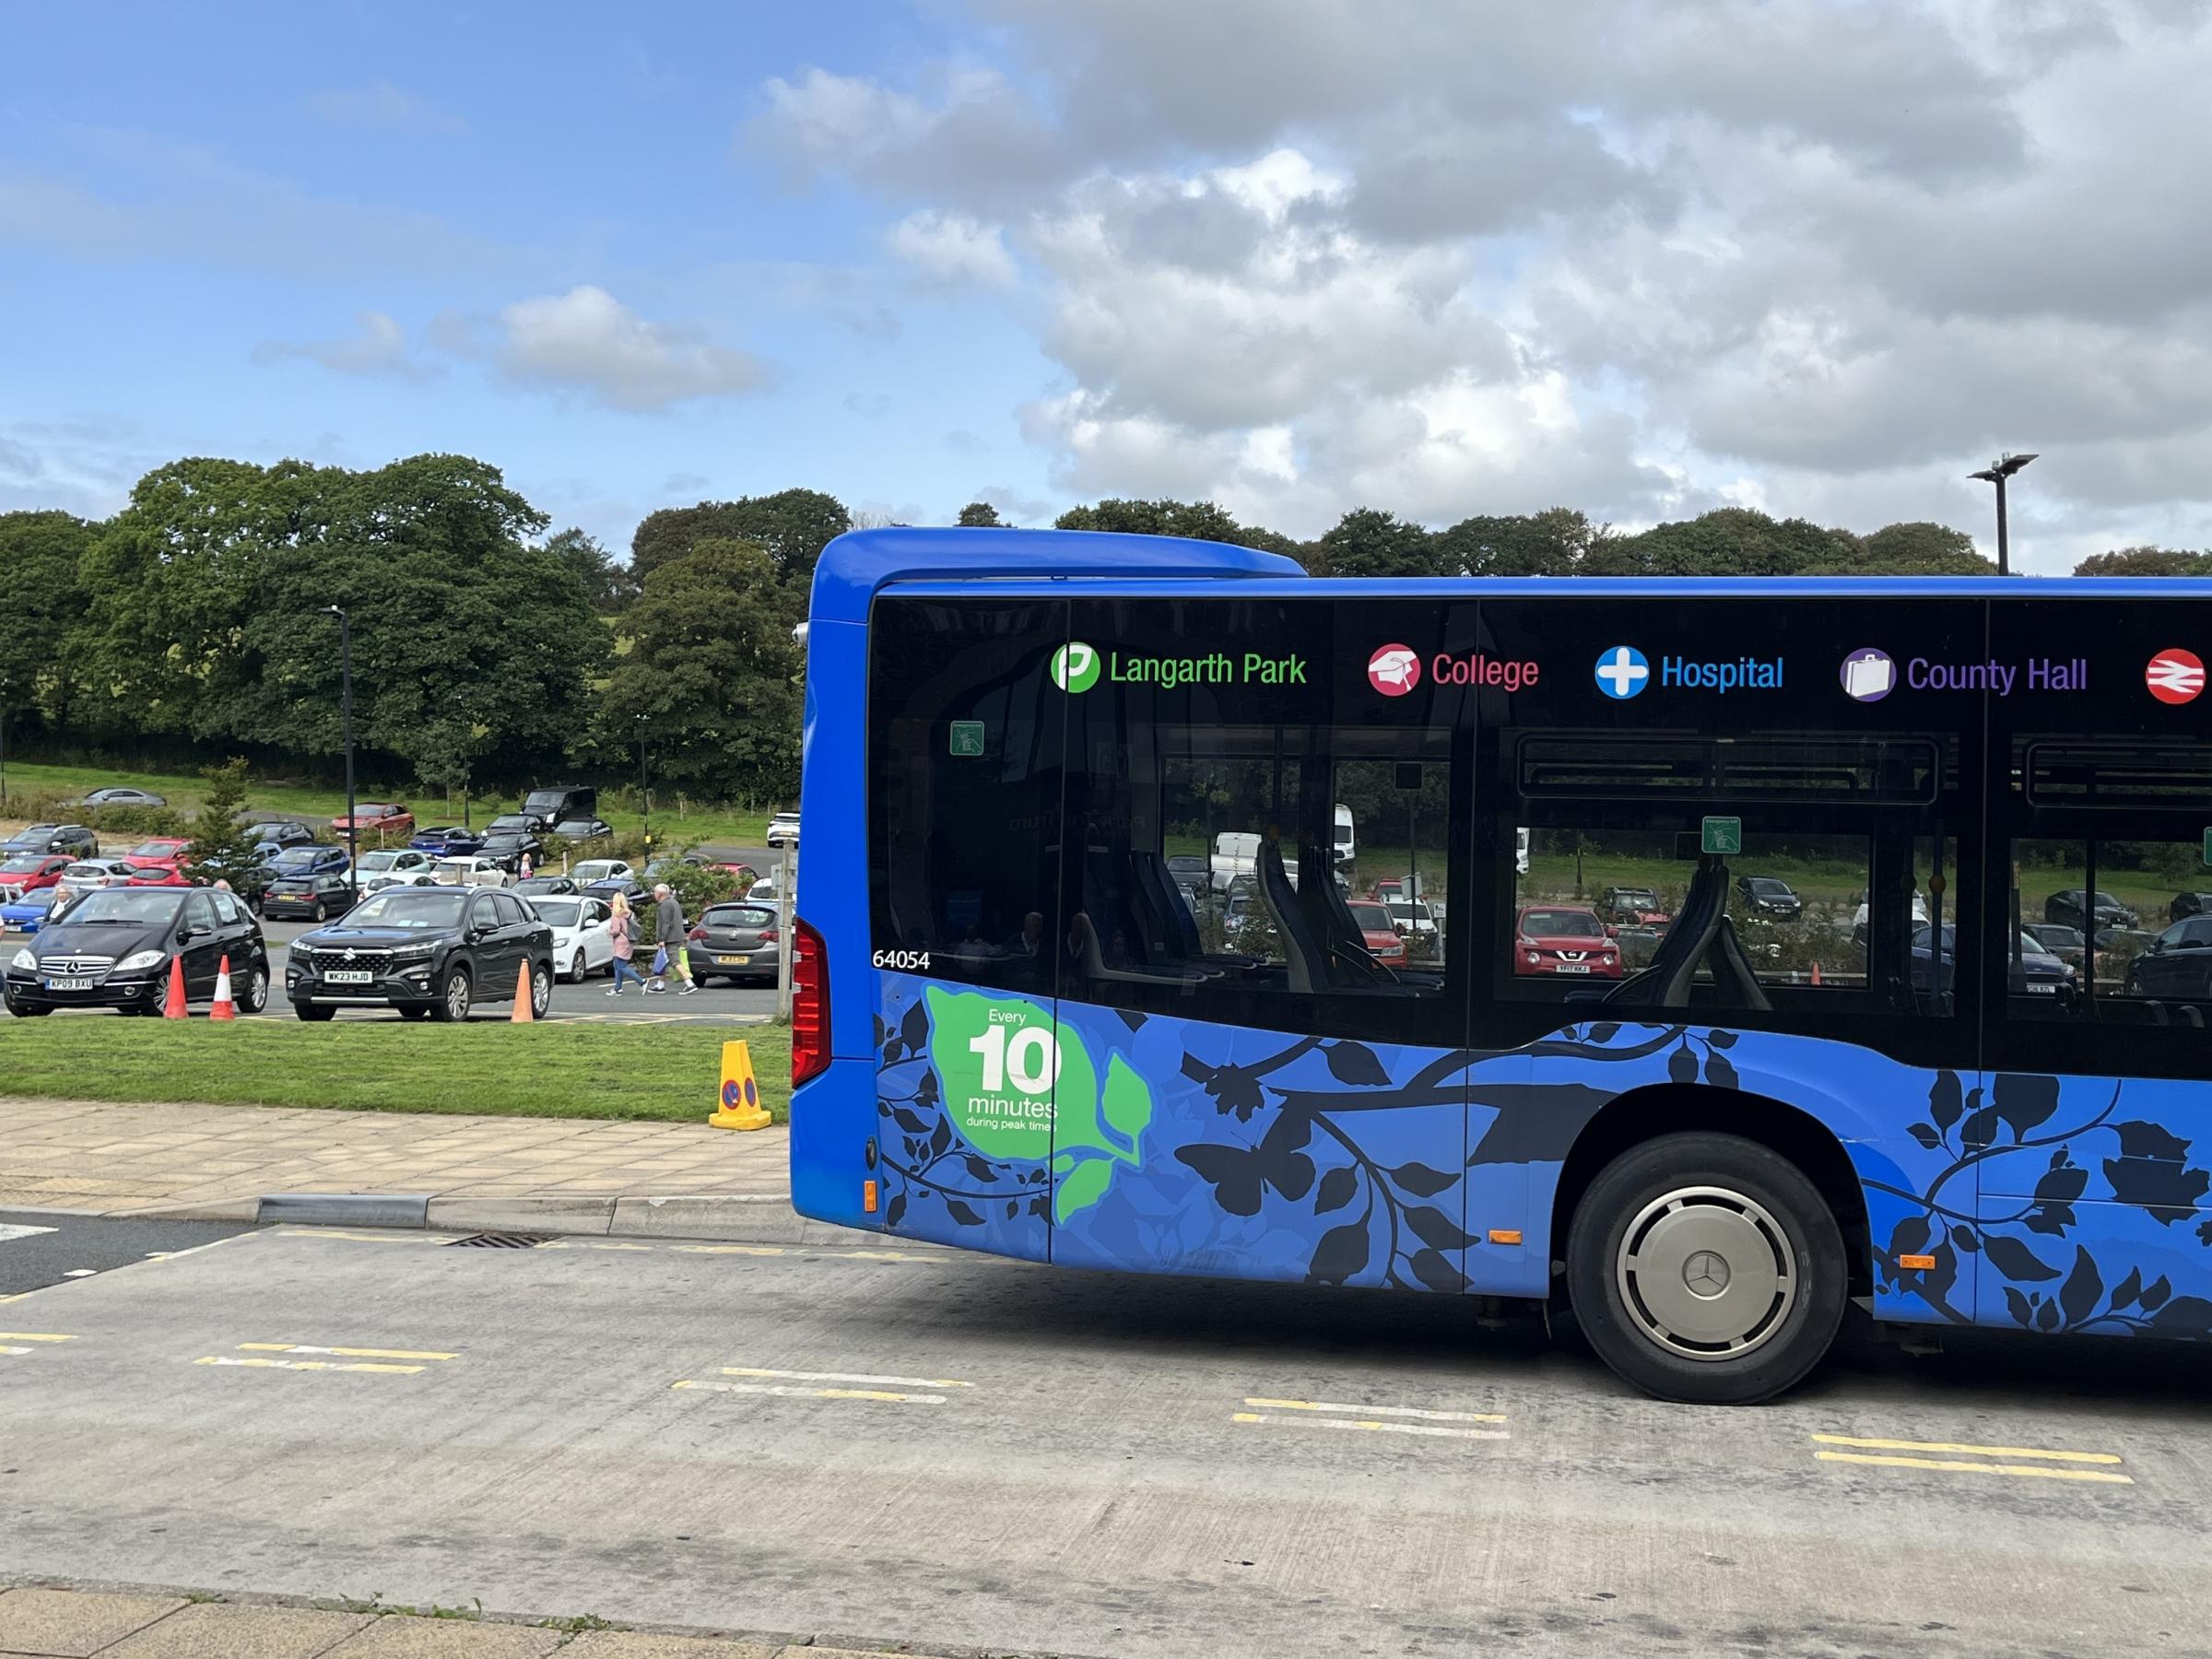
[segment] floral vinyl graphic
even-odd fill
[[[1745,1092],[1811,1115],[1836,1135],[1865,1194],[1875,1312],[1890,1321],[2017,1324],[2038,1330],[2212,1335],[2212,1216],[2198,1210],[2212,1183],[2176,1129],[2205,1108],[2204,1086],[1999,1075],[1984,1095],[1975,1077],[1906,1066],[1850,1043],[1688,1024],[1579,1022],[1513,1051],[1448,1050],[1308,1037],[1060,1002],[885,974],[877,1024],[879,1163],[888,1230],[991,1252],[1092,1267],[1519,1296],[1549,1292],[1553,1199],[1569,1151],[1599,1112],[1634,1090],[1681,1086]],[[1927,1100],[1926,1118],[1900,1125],[1897,1100]],[[1898,1257],[1933,1257],[1934,1268],[1900,1268]]]

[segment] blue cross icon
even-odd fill
[[[1595,669],[1595,678],[1600,688],[1610,700],[1624,700],[1639,695],[1650,681],[1650,670],[1645,656],[1633,647],[1620,645],[1610,649],[1599,657]]]

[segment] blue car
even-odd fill
[[[303,877],[345,870],[348,857],[344,847],[313,845],[284,849],[267,859],[264,867],[273,877],[277,878]]]
[[[411,849],[442,856],[468,856],[479,853],[487,840],[483,834],[465,828],[451,826],[438,826],[422,830],[412,838],[409,843]]]
[[[19,899],[0,905],[0,933],[36,934],[46,922],[59,891],[54,887],[33,890]]]

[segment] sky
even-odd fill
[[[1427,522],[1571,505],[1624,529],[1734,504],[1860,530],[1924,517],[1994,540],[1989,488],[1965,477],[2008,451],[2040,454],[2012,489],[2015,568],[2054,572],[2111,547],[2212,547],[2212,9],[2197,0],[920,0],[920,4],[273,5],[121,4],[17,9],[0,110],[0,505],[110,513],[147,468],[186,453],[368,466],[430,450],[480,456],[548,514],[620,549],[653,508],[806,485],[896,521],[941,524],[979,497],[1022,524],[1106,495],[1216,499],[1244,521],[1307,537],[1363,505]]]

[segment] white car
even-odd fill
[[[136,872],[134,866],[120,860],[97,859],[79,861],[69,865],[63,872],[56,885],[73,900],[88,892],[113,887],[125,887]]]
[[[368,853],[362,855],[359,863],[358,884],[363,896],[394,885],[420,885],[417,878],[431,877],[436,861],[429,854],[413,849],[400,849]]]
[[[554,930],[553,959],[557,976],[580,982],[590,974],[608,968],[613,959],[610,904],[590,895],[534,897],[526,900],[533,912]]]
[[[775,906],[779,903],[777,885],[772,878],[764,878],[755,882],[747,890],[745,896],[747,902]]]
[[[587,888],[594,883],[607,881],[634,881],[638,878],[633,868],[628,862],[618,859],[591,859],[578,862],[569,872],[570,877],[581,887]]]
[[[800,814],[794,810],[773,814],[767,829],[765,837],[768,846],[780,849],[798,844],[800,830]]]
[[[493,860],[471,855],[437,859],[430,871],[432,884],[443,886],[503,887],[510,886],[515,877]]]

